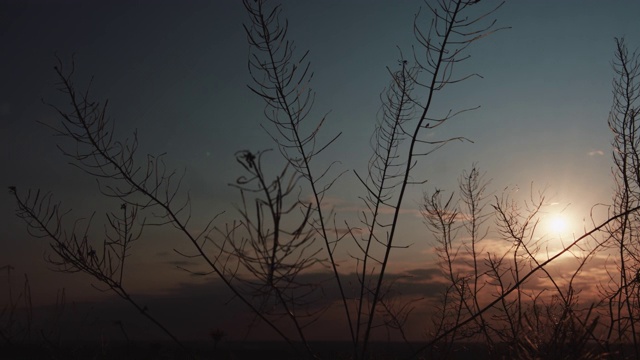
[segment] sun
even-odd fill
[[[547,223],[547,227],[549,232],[556,235],[561,235],[567,232],[568,228],[569,228],[568,223],[566,217],[560,214],[554,214],[549,217]]]

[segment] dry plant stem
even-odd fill
[[[437,254],[440,260],[438,264],[444,277],[448,280],[449,284],[445,292],[444,300],[442,305],[443,319],[453,316],[454,320],[452,325],[442,324],[441,329],[455,328],[461,317],[465,294],[465,279],[457,272],[453,268],[460,249],[460,247],[453,248],[454,232],[453,227],[459,215],[457,206],[453,201],[453,193],[443,200],[441,191],[437,190],[430,196],[425,195],[422,212],[426,225],[433,233],[436,240],[436,248]],[[451,335],[451,341],[445,341],[446,345],[445,355],[449,353],[458,331],[454,331]],[[450,305],[454,307],[452,315],[448,313]]]
[[[78,243],[74,232],[71,239],[64,239],[60,227],[63,215],[59,211],[59,204],[50,207],[48,201],[41,198],[37,195],[32,198],[29,194],[25,200],[19,197],[16,188],[11,189],[18,205],[18,216],[27,222],[30,230],[34,236],[46,238],[52,241],[51,247],[61,260],[49,260],[49,262],[60,267],[62,272],[72,272],[81,271],[90,275],[108,287],[112,291],[130,304],[174,341],[185,353],[193,357],[189,349],[171,332],[150,313],[147,308],[134,300],[122,285],[122,271],[118,279],[115,269],[110,260],[106,263],[98,263],[95,252],[86,248],[87,231],[83,234],[82,242]],[[120,271],[124,262],[124,256],[119,259]],[[129,233],[124,233],[125,238],[129,238]],[[50,224],[53,219],[53,230]],[[123,249],[127,248],[126,243]],[[88,250],[85,255],[84,250]],[[125,211],[125,220],[127,216]]]
[[[24,276],[23,290],[14,296],[12,280],[12,272],[15,268],[11,265],[0,266],[0,270],[7,270],[7,292],[8,302],[0,311],[0,338],[4,341],[6,345],[11,346],[21,342],[27,344],[30,342],[33,323],[33,309],[30,284],[26,273]],[[25,320],[25,324],[22,326],[16,316],[20,302],[24,302]]]
[[[514,201],[504,196],[501,198],[496,197],[495,205],[492,205],[496,212],[499,231],[505,239],[514,243],[513,264],[511,270],[514,274],[514,282],[519,282],[521,269],[519,259],[525,257],[517,252],[522,249],[537,265],[534,255],[528,250],[527,243],[533,239],[537,222],[536,217],[544,203],[544,196],[540,196],[537,200],[531,196],[530,203],[525,203],[525,208],[528,210],[526,215],[523,215],[520,208]],[[522,329],[523,311],[522,288],[517,288],[517,300],[516,304],[517,318],[511,325],[512,331],[512,340],[515,344],[520,337],[520,333]]]
[[[410,182],[410,171],[415,165],[415,157],[429,154],[436,149],[424,152],[416,151],[417,144],[432,145],[437,149],[449,141],[460,138],[432,142],[423,140],[418,136],[422,129],[436,127],[465,110],[437,119],[427,117],[435,91],[441,90],[445,85],[458,82],[472,75],[456,79],[452,78],[453,66],[466,58],[460,54],[469,44],[491,32],[492,24],[481,30],[472,30],[470,27],[489,14],[470,20],[466,18],[459,20],[456,15],[463,9],[476,3],[472,1],[440,1],[435,7],[430,6],[436,25],[431,29],[438,38],[438,43],[431,38],[432,34],[422,33],[416,24],[416,35],[426,51],[425,65],[418,63],[418,68],[432,74],[424,86],[414,79],[410,79],[426,88],[428,93],[424,104],[419,104],[406,93],[401,94],[423,109],[414,130],[409,133],[402,130],[410,139],[408,154],[403,162],[395,205],[389,205],[394,212],[384,244],[384,258],[376,260],[382,265],[374,285],[365,291],[373,294],[370,302],[362,342],[360,336],[363,295],[359,301],[356,329],[354,327],[334,256],[334,249],[338,242],[329,240],[322,210],[321,201],[328,186],[317,188],[317,181],[326,175],[326,171],[317,179],[311,174],[310,161],[333,141],[335,137],[319,149],[315,147],[315,138],[324,118],[307,137],[301,135],[300,125],[309,113],[313,101],[309,86],[308,63],[304,62],[305,54],[299,61],[293,58],[294,45],[286,40],[287,25],[281,26],[278,18],[280,10],[278,6],[267,13],[263,7],[264,2],[259,0],[253,2],[246,0],[244,4],[251,18],[251,27],[245,27],[249,41],[253,49],[249,63],[249,69],[255,85],[250,87],[252,91],[264,99],[266,103],[265,114],[275,128],[275,133],[270,133],[286,160],[308,180],[313,194],[316,228],[325,243],[334,276],[339,290],[355,350],[362,343],[360,356],[354,353],[355,358],[366,357],[368,344],[378,304],[382,299],[383,282],[393,243],[394,236],[406,187]],[[366,278],[362,276],[361,295],[368,286]],[[370,259],[368,249],[364,249],[363,260]],[[459,40],[448,42],[451,34],[455,35]],[[368,274],[366,265],[362,274]]]
[[[409,182],[410,171],[413,166],[414,149],[418,138],[418,134],[424,123],[434,95],[434,91],[429,91],[426,104],[411,138],[404,172],[399,191],[397,202],[394,208],[394,214],[387,240],[387,244],[381,266],[380,272],[374,292],[363,343],[362,358],[366,356],[367,347],[377,304],[379,298],[386,269],[393,244],[394,237],[405,191]],[[434,69],[430,85],[430,89],[434,89],[436,85],[440,69],[448,42],[447,42],[460,7],[460,1],[455,3],[455,8],[450,15],[451,17],[447,23],[445,33],[441,42],[441,46],[437,51],[438,59]]]
[[[60,340],[61,336],[60,329],[60,322],[66,306],[66,293],[64,287],[62,290],[58,290],[56,294],[56,301],[54,305],[54,313],[51,325],[48,332],[45,332],[45,329],[40,329],[40,334],[43,341],[51,347],[58,349],[60,348]]]
[[[500,305],[504,313],[507,320],[507,324],[512,335],[511,337],[507,337],[504,331],[499,331],[497,332],[502,341],[507,342],[512,342],[513,336],[516,332],[515,323],[511,309],[513,304],[506,299],[506,293],[507,287],[504,283],[503,278],[502,263],[507,254],[505,253],[501,258],[497,259],[494,256],[493,260],[490,255],[488,259],[491,270],[493,274],[493,279],[497,282],[500,291],[498,295],[500,299]],[[482,314],[479,310],[477,314]]]
[[[481,310],[468,318],[460,322],[457,327],[461,327],[473,321],[479,316],[487,311],[506,298],[510,294],[521,287],[521,285],[537,272],[576,246],[585,239],[592,237],[596,233],[604,229],[613,222],[627,215],[640,211],[640,206],[636,206],[623,213],[612,216],[575,240],[570,244],[551,257],[537,265],[521,277],[519,281],[515,283],[511,286],[499,296],[488,304],[484,306]],[[411,358],[418,357],[420,353],[432,346],[436,342],[449,335],[458,329],[450,329],[445,332],[417,350]]]
[[[145,170],[140,167],[135,167],[134,154],[137,147],[137,138],[131,146],[118,142],[114,145],[112,140],[113,132],[107,130],[108,122],[106,118],[106,105],[100,108],[98,103],[91,102],[88,97],[88,90],[79,98],[71,81],[73,70],[66,76],[59,67],[54,68],[61,81],[61,91],[68,95],[72,109],[70,114],[54,106],[62,119],[60,129],[52,127],[58,134],[72,139],[78,146],[76,151],[80,152],[80,146],[87,146],[87,153],[69,153],[62,149],[63,153],[74,160],[73,164],[87,173],[94,176],[121,182],[126,188],[107,186],[103,191],[105,195],[118,198],[126,203],[143,208],[160,208],[163,213],[155,215],[162,221],[156,225],[171,224],[187,237],[196,249],[197,253],[220,278],[230,290],[262,320],[288,343],[292,344],[290,339],[252,305],[250,300],[241,294],[233,285],[222,269],[218,267],[215,260],[208,256],[199,240],[207,233],[214,217],[199,235],[193,235],[187,228],[190,215],[183,221],[178,216],[187,209],[188,201],[176,209],[174,203],[180,187],[180,182],[172,188],[171,180],[175,172],[168,175],[159,167],[153,156],[148,156],[149,161]],[[140,195],[145,201],[141,204],[131,198],[135,195]]]
[[[391,207],[390,202],[393,198],[393,192],[399,184],[393,182],[402,175],[396,169],[402,165],[396,163],[398,156],[398,148],[403,138],[402,125],[411,119],[414,114],[414,107],[410,97],[413,88],[416,69],[408,69],[407,61],[402,60],[401,65],[401,70],[391,73],[392,79],[389,89],[381,95],[382,105],[380,121],[377,125],[371,140],[373,153],[369,162],[368,179],[364,180],[356,171],[356,175],[367,191],[367,195],[363,199],[372,216],[368,219],[364,212],[362,221],[367,228],[367,234],[364,240],[366,245],[362,247],[356,237],[351,235],[362,253],[361,258],[355,258],[361,263],[359,279],[360,290],[357,307],[356,332],[354,347],[354,359],[359,358],[358,349],[363,322],[363,318],[366,314],[365,303],[366,298],[371,292],[367,277],[369,271],[369,260],[379,263],[371,254],[373,242],[384,243],[376,237],[377,227],[386,228],[391,224],[382,223],[379,218],[383,206]],[[393,318],[397,315],[389,313]]]
[[[262,167],[262,152],[255,154],[248,151],[240,151],[236,156],[238,161],[250,175],[239,177],[234,186],[240,190],[243,204],[238,210],[241,216],[240,226],[246,230],[247,236],[237,240],[235,233],[239,227],[234,225],[230,231],[219,230],[226,239],[219,251],[239,261],[251,278],[237,278],[247,289],[247,296],[260,299],[260,307],[266,315],[272,315],[272,311],[266,308],[271,298],[275,299],[278,305],[283,307],[285,316],[291,321],[308,353],[312,354],[304,333],[303,328],[309,324],[302,323],[307,314],[313,323],[320,312],[310,312],[300,315],[296,309],[308,307],[313,300],[305,299],[314,293],[315,286],[298,282],[297,277],[301,272],[318,263],[317,255],[321,250],[312,250],[314,230],[309,225],[310,208],[297,198],[295,192],[300,175],[295,172],[288,176],[289,164],[271,183],[267,180]],[[296,212],[301,210],[301,218],[296,220],[292,230],[286,230],[282,220],[286,216]],[[254,212],[250,211],[246,201],[247,194],[254,194]],[[224,245],[229,245],[231,249],[226,249]],[[296,296],[297,291],[304,292]],[[290,202],[289,197],[296,198]]]
[[[463,50],[476,40],[490,33],[493,23],[480,30],[469,29],[481,19],[492,13],[495,9],[474,19],[458,18],[462,10],[476,3],[476,1],[453,1],[439,0],[435,6],[425,3],[431,11],[433,16],[432,25],[427,36],[422,31],[415,20],[414,27],[416,36],[426,53],[426,65],[422,64],[416,56],[416,61],[419,67],[431,76],[425,86],[419,81],[415,82],[428,90],[424,103],[420,105],[422,112],[419,116],[415,127],[410,137],[404,170],[402,175],[392,221],[386,242],[386,246],[377,283],[374,288],[374,294],[371,302],[369,316],[362,347],[362,358],[366,357],[367,349],[377,305],[380,298],[383,281],[391,252],[394,247],[394,238],[397,228],[401,209],[407,187],[410,183],[410,172],[416,164],[416,157],[428,155],[451,140],[432,142],[422,140],[420,134],[424,129],[436,127],[444,123],[449,117],[438,119],[429,118],[432,102],[436,91],[441,90],[445,85],[459,82],[471,76],[471,75],[457,79],[452,78],[453,68],[455,64],[466,59],[461,54]],[[435,149],[424,152],[417,152],[416,147],[420,144],[428,144],[435,145]],[[460,36],[461,39],[449,42],[451,36]],[[437,38],[437,42],[431,38],[433,32]]]
[[[534,220],[544,202],[544,196],[541,194],[538,200],[532,198],[527,206],[528,214],[524,217],[517,206],[507,199],[503,198],[494,205],[497,214],[500,230],[504,237],[521,245],[529,260],[537,266],[541,265],[535,257],[539,249],[533,239],[538,222]],[[545,267],[541,267],[547,278],[553,285],[560,299],[562,303],[562,314],[561,319],[568,319],[572,321],[577,321],[585,332],[585,338],[590,337],[598,343],[600,342],[593,333],[593,327],[595,323],[587,324],[588,317],[584,321],[574,312],[574,291],[572,285],[575,278],[587,261],[601,245],[600,244],[581,260],[580,264],[571,276],[566,295]],[[518,351],[528,346],[527,341],[523,344],[522,337],[529,342],[529,337],[525,334],[521,336],[514,332],[512,340]],[[554,326],[554,332],[566,335],[562,320]],[[536,301],[542,292],[533,296],[533,307],[537,322],[539,320],[536,310]],[[551,337],[551,343],[557,342],[559,338]],[[529,322],[526,312],[521,315]],[[522,329],[522,323],[518,322],[518,327]],[[533,251],[529,244],[534,244]],[[528,240],[524,241],[526,236]]]
[[[538,221],[534,219],[540,211],[544,203],[544,197],[541,193],[539,199],[535,199],[531,198],[530,203],[526,206],[528,210],[528,214],[524,217],[517,206],[507,199],[497,200],[493,206],[497,214],[500,231],[505,238],[518,244],[518,248],[522,248],[526,254],[528,260],[532,262],[537,266],[541,263],[535,258],[538,251],[538,246],[534,243],[535,249],[530,249],[529,245],[533,240]],[[572,301],[573,291],[571,284],[576,275],[585,263],[587,259],[586,257],[572,276],[566,296],[550,273],[543,267],[541,269],[549,280],[553,285],[562,301],[563,307],[563,318],[570,314],[574,314],[572,308]],[[521,309],[522,303],[519,301],[518,308],[519,319],[517,323],[513,324],[512,328],[517,327],[518,331],[513,331],[512,338],[513,345],[521,344],[523,336],[527,341],[528,337],[525,333],[520,337],[519,331],[523,330],[522,317],[526,319],[527,315]],[[584,329],[588,329],[586,325],[581,319],[577,318]],[[534,311],[535,309],[535,301],[542,294],[541,292],[534,296]],[[560,326],[555,326],[555,331],[560,331]],[[520,350],[523,346],[517,346]],[[515,255],[513,260],[516,261]]]
[[[544,267],[539,268],[545,273],[547,279],[551,282],[562,302],[563,309],[562,318],[563,319],[569,316],[580,324],[581,328],[585,330],[585,336],[589,336],[596,344],[600,344],[600,341],[593,332],[593,326],[597,323],[587,324],[588,316],[584,321],[577,315],[573,307],[574,303],[573,299],[574,295],[573,282],[575,278],[585,265],[590,256],[594,255],[597,250],[603,245],[600,244],[579,262],[580,264],[573,273],[567,286],[567,294],[562,290],[556,281]],[[505,207],[503,202],[497,202],[494,207],[502,224],[502,230],[504,234],[515,241],[522,243],[522,248],[526,253],[529,259],[537,266],[541,265],[534,253],[525,242],[519,240],[526,231],[527,224],[532,223],[532,219],[539,213],[544,202],[544,197],[542,194],[539,200],[535,201],[532,198],[533,207],[521,231],[515,228],[519,225],[506,220],[514,217],[508,215],[508,211]],[[533,228],[529,232],[529,239],[533,238],[537,225],[537,221],[533,223]],[[557,325],[554,329],[554,333],[561,331],[561,325]],[[539,293],[534,298],[534,310],[535,308],[535,300],[543,293]],[[551,336],[552,341],[557,341],[557,337]],[[517,338],[513,338],[517,341],[522,341]],[[529,338],[525,334],[525,339]],[[539,251],[536,248],[535,252]]]
[[[481,214],[484,207],[483,200],[486,185],[481,179],[475,164],[469,172],[465,171],[459,181],[461,197],[468,210],[468,215],[462,216],[457,204],[452,201],[453,193],[443,202],[441,196],[442,192],[438,189],[430,196],[425,195],[422,212],[427,227],[434,233],[437,243],[436,248],[443,272],[450,282],[444,297],[442,312],[443,318],[448,312],[450,302],[457,305],[458,309],[452,309],[455,320],[450,326],[455,327],[463,315],[463,311],[471,315],[480,310],[478,281],[480,275],[478,271],[476,243],[486,236],[479,234],[479,226],[486,220],[486,216]],[[475,322],[476,328],[467,329],[465,336],[469,336],[469,330],[473,334],[480,332],[484,336],[491,351],[493,341],[489,333],[489,327],[482,314]],[[462,250],[471,257],[473,262],[470,266],[474,271],[470,274],[464,274],[453,269]],[[470,236],[471,245],[470,249],[466,242],[453,246],[459,230],[465,228]],[[442,323],[434,334],[437,336],[444,327]],[[450,350],[452,342],[445,340],[446,345]],[[450,337],[455,340],[458,332],[453,332]],[[449,296],[453,289],[456,299]],[[455,225],[459,221],[463,222],[463,226]]]
[[[613,103],[608,122],[614,136],[613,145],[614,149],[613,156],[615,166],[613,172],[616,183],[616,192],[614,198],[614,211],[622,212],[640,203],[640,154],[639,150],[640,140],[639,126],[636,121],[639,113],[640,84],[637,80],[640,75],[640,55],[636,52],[630,54],[623,39],[616,39],[615,60],[613,66],[616,77],[613,82]],[[638,298],[634,288],[638,287],[638,270],[640,263],[637,254],[640,249],[637,245],[638,238],[637,227],[638,218],[628,214],[613,225],[609,230],[610,236],[618,248],[617,267],[610,276],[618,274],[618,280],[614,279],[605,289],[605,295],[609,297],[609,326],[607,336],[607,347],[613,338],[614,329],[617,329],[617,342],[621,343],[625,341],[625,333],[630,329],[636,359],[640,356],[640,351],[637,339],[637,323],[639,315],[637,309]],[[617,283],[617,288],[611,285]]]
[[[488,217],[483,214],[486,188],[489,182],[483,179],[483,175],[479,171],[475,163],[469,172],[464,172],[459,182],[459,186],[463,202],[466,206],[471,218],[469,222],[463,222],[471,238],[471,254],[473,262],[473,290],[471,295],[473,303],[473,312],[480,311],[480,305],[478,299],[478,295],[481,289],[478,288],[479,273],[478,266],[478,252],[477,247],[479,242],[485,238],[487,232],[481,233],[480,227]],[[489,333],[487,323],[483,315],[479,315],[479,325],[491,352],[493,346],[493,341]]]
[[[251,18],[251,27],[245,27],[248,39],[253,51],[249,63],[249,69],[255,84],[249,88],[266,101],[265,114],[276,130],[275,134],[270,133],[286,160],[308,181],[313,197],[313,204],[309,205],[316,214],[314,218],[315,228],[323,240],[334,276],[341,298],[352,341],[355,341],[354,329],[344,289],[334,256],[334,252],[337,241],[332,242],[327,231],[326,218],[322,208],[322,200],[325,193],[336,179],[330,180],[328,184],[320,188],[318,182],[326,176],[329,170],[327,169],[318,176],[311,170],[311,161],[337,138],[339,134],[320,147],[316,147],[316,137],[324,121],[320,120],[310,134],[302,135],[300,126],[309,114],[313,103],[313,96],[308,84],[312,75],[308,73],[310,65],[305,62],[306,52],[298,61],[293,57],[295,48],[292,42],[287,40],[287,32],[288,24],[281,25],[279,18],[280,9],[277,5],[266,16],[263,0],[251,1],[245,0],[244,4]],[[284,119],[278,117],[284,112]]]

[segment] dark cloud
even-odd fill
[[[219,328],[229,333],[231,338],[240,339],[248,333],[250,338],[263,339],[272,339],[272,332],[262,324],[251,324],[256,319],[244,303],[235,297],[222,281],[201,277],[202,281],[184,282],[169,290],[155,294],[131,294],[134,300],[147,308],[149,313],[164,324],[182,339],[206,340],[211,329]],[[124,337],[120,323],[131,338],[145,340],[163,338],[164,334],[125,301],[115,296],[110,296],[103,300],[92,302],[81,302],[66,306],[62,312],[53,307],[38,308],[36,313],[46,314],[46,319],[58,316],[61,320],[57,325],[69,340],[77,339],[94,340],[104,337],[122,341]],[[332,279],[331,273],[318,272],[299,275],[298,282],[320,285],[312,311],[323,310],[323,314],[318,323],[311,332],[316,338],[325,339],[347,338],[348,333],[341,334],[335,330],[344,318],[340,294]],[[443,289],[442,283],[436,280],[435,269],[417,269],[402,273],[388,273],[385,289],[391,284],[393,290],[384,292],[388,299],[394,298],[409,301],[426,298],[435,298]],[[355,273],[343,275],[342,279],[347,297],[354,298],[359,293],[358,280]],[[343,330],[349,328],[344,324]]]
[[[192,267],[201,266],[201,263],[199,262],[184,260],[170,260],[172,261],[167,261],[166,264],[182,267]]]
[[[163,323],[181,339],[194,340],[207,340],[211,329],[221,329],[227,333],[229,340],[241,340],[246,337],[253,340],[274,340],[278,338],[270,328],[256,319],[255,314],[232,293],[223,282],[211,276],[199,276],[160,293],[148,294],[132,294],[133,299],[148,309],[149,313]],[[54,307],[38,308],[35,314],[46,314],[45,319],[61,318],[57,324],[47,319],[41,328],[60,328],[67,338],[94,340],[104,338],[123,340],[123,328],[132,339],[146,340],[167,338],[156,327],[122,299],[112,296],[100,301],[77,303],[66,307],[62,313]],[[409,337],[417,340],[422,338],[425,330],[425,323],[429,323],[448,283],[440,268],[431,266],[387,273],[384,284],[383,301],[394,306],[408,304],[413,311],[406,328]],[[298,275],[297,282],[301,284],[313,284],[318,287],[311,297],[313,304],[307,308],[299,307],[297,313],[320,311],[321,316],[309,329],[309,338],[319,340],[344,340],[349,338],[340,292],[330,272],[311,272]],[[552,295],[555,289],[543,271],[539,271],[526,281],[523,288],[526,293]],[[575,259],[568,258],[560,260],[548,269],[563,290],[567,288],[567,271],[575,268]],[[481,304],[487,304],[495,299],[499,292],[494,280],[483,274],[479,282],[482,289],[479,299]],[[340,276],[348,299],[357,299],[360,292],[360,279],[354,272]],[[586,290],[580,294],[580,300],[589,301],[595,293],[595,288],[589,284],[589,273],[574,278],[574,285]],[[506,267],[502,279],[505,286],[511,286],[515,283],[511,273]],[[284,316],[278,323],[295,339],[295,333]],[[376,278],[371,276],[366,281],[372,289]],[[173,263],[187,265],[189,261],[179,260]],[[352,301],[350,311],[354,312],[356,302]],[[375,336],[382,336],[382,330]],[[523,273],[530,269],[526,266]]]
[[[412,277],[414,277],[420,279],[431,279],[433,278],[441,275],[441,271],[439,269],[433,268],[421,268],[419,269],[414,269],[404,272],[407,274]]]

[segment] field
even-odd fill
[[[0,348],[2,359],[13,360],[50,359],[191,359],[182,350],[178,349],[171,342],[139,342],[127,344],[113,344],[103,348],[95,344],[86,343],[82,344],[68,345],[56,349],[43,346],[21,346],[11,347],[5,346]],[[298,359],[307,357],[303,352],[297,353],[283,342],[231,342],[223,343],[215,350],[211,343],[199,342],[192,342],[186,344],[193,352],[196,358],[201,360],[214,359],[234,360],[265,359]],[[401,359],[435,359],[442,358],[437,351],[427,354],[423,354],[413,357],[413,349],[421,347],[422,343],[403,343],[393,342],[387,343],[377,342],[372,344],[370,359],[386,360]],[[458,343],[447,359],[509,359],[514,358],[505,345],[498,345],[493,355],[489,356],[487,346],[477,343]],[[349,342],[311,342],[312,348],[319,349],[318,355],[322,358],[331,359],[351,359]],[[620,352],[630,353],[631,348],[619,349],[611,356],[607,356],[604,351],[599,349],[592,343],[591,358],[618,358]],[[550,352],[546,358],[561,359],[574,359],[571,353],[559,354]]]

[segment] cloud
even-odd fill
[[[230,291],[222,281],[210,276],[197,277],[159,293],[144,293],[132,294],[132,298],[143,306],[147,306],[151,315],[156,317],[181,339],[190,340],[207,340],[210,329],[222,329],[227,335],[226,340],[243,340],[247,333],[249,340],[278,340],[277,335],[265,325],[258,321],[248,308]],[[133,340],[153,340],[166,338],[161,332],[122,299],[113,296],[96,302],[74,304],[73,311],[66,311],[61,327],[71,329],[66,336],[95,341],[106,336],[114,341],[124,339],[119,321]],[[424,325],[434,314],[449,283],[435,264],[423,264],[415,263],[400,270],[387,272],[385,279],[385,301],[391,304],[409,304],[414,309],[406,331],[410,339],[419,340],[424,332]],[[318,290],[313,296],[317,302],[309,309],[322,312],[318,322],[309,328],[309,337],[314,340],[343,340],[349,337],[341,295],[330,271],[316,271],[300,274],[296,279],[298,283],[319,285]],[[597,268],[605,266],[607,256],[593,257],[593,262],[574,280],[574,286],[581,291],[580,302],[589,301],[597,298],[597,289],[593,282],[594,278],[606,278],[606,271]],[[576,258],[566,257],[546,267],[564,291],[576,267]],[[540,271],[524,283],[525,295],[542,294],[541,299],[554,293],[554,287],[544,273]],[[360,290],[361,279],[357,273],[342,273],[341,281],[353,315]],[[495,281],[487,275],[481,275],[479,282],[482,289],[479,298],[481,306],[494,300],[500,291]],[[462,276],[473,274],[468,255],[461,251],[454,265]],[[499,241],[485,239],[483,254],[499,245]],[[503,280],[506,287],[514,283],[513,274],[504,268]],[[478,270],[481,274],[489,271],[486,261],[480,261]],[[279,321],[286,331],[293,330],[288,327],[287,318],[283,317]],[[369,275],[366,281],[372,288],[378,278]],[[521,263],[524,273],[533,265]],[[503,266],[509,267],[511,258],[505,258]],[[54,308],[50,307],[48,313],[55,314]],[[304,313],[304,307],[298,307],[299,313]],[[386,292],[387,286],[392,286],[391,291]],[[45,313],[43,308],[35,313]]]
[[[591,156],[603,156],[604,154],[605,153],[601,150],[595,150],[588,152],[588,155]]]
[[[423,279],[432,279],[435,277],[440,275],[440,270],[439,270],[435,268],[416,268],[418,269],[413,269],[406,271],[407,274],[413,277]]]
[[[174,266],[183,267],[193,267],[202,266],[201,262],[198,262],[186,260],[171,260],[164,263]]]
[[[260,340],[278,340],[277,336],[264,325],[255,323],[255,317],[244,303],[238,300],[222,281],[209,277],[200,277],[201,281],[185,282],[163,292],[150,294],[134,293],[130,296],[182,340],[208,340],[209,330],[219,328],[229,334],[227,340],[241,340],[249,332],[249,339]],[[133,341],[167,339],[163,333],[125,301],[115,296],[108,296],[101,300],[67,304],[64,311],[53,306],[39,307],[34,312],[44,319],[42,328],[55,327],[68,341],[109,339],[114,342],[124,340],[120,323]],[[296,279],[301,283],[321,284],[312,310],[323,310],[322,315],[312,332],[315,339],[339,340],[348,338],[348,333],[341,334],[340,330],[349,329],[345,322],[340,293],[329,272],[315,272],[301,275]],[[393,290],[385,293],[388,299],[415,301],[417,299],[434,299],[441,295],[443,284],[437,278],[438,270],[426,268],[397,273],[387,273],[386,285],[393,284]],[[346,296],[352,298],[359,294],[359,279],[354,272],[341,277]],[[57,316],[61,319],[56,325],[47,321]],[[421,314],[430,309],[420,309]],[[287,328],[285,319],[281,323]]]

